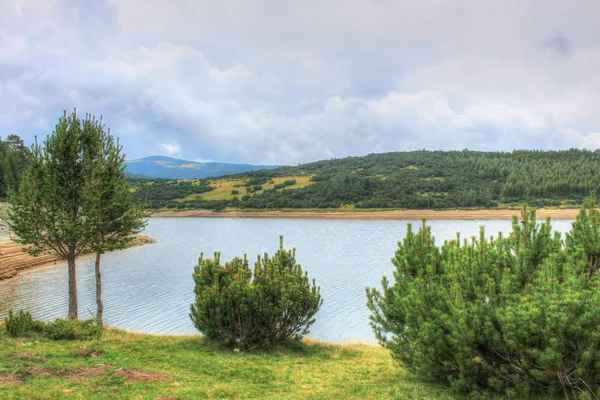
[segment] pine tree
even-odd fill
[[[396,268],[393,283],[383,277],[381,290],[367,288],[368,307],[371,311],[371,324],[381,344],[409,371],[420,377],[450,385],[461,393],[485,390],[496,391],[510,396],[568,391],[597,390],[600,386],[600,347],[597,340],[600,327],[600,278],[598,271],[600,252],[600,215],[593,197],[586,202],[565,242],[559,233],[553,232],[550,221],[537,223],[535,211],[524,207],[521,218],[513,218],[513,230],[507,237],[487,238],[482,228],[479,236],[461,242],[460,236],[437,247],[428,226],[424,225],[416,234],[409,228],[392,261]]]
[[[271,258],[266,253],[263,258],[259,256],[252,271],[246,258],[235,258],[221,266],[220,253],[215,253],[214,259],[205,259],[202,254],[194,270],[194,274],[196,301],[191,306],[190,316],[196,328],[206,336],[223,344],[247,350],[259,347],[266,347],[291,340],[297,340],[309,332],[309,328],[315,321],[314,317],[322,304],[320,290],[313,278],[312,283],[307,274],[297,262],[295,256],[295,250],[284,250],[282,237],[279,250]]]
[[[141,207],[133,206],[126,176],[124,163],[125,157],[122,153],[122,147],[110,132],[105,131],[101,121],[92,120],[92,126],[95,132],[93,139],[94,150],[88,154],[85,165],[89,172],[84,189],[85,208],[84,212],[91,234],[91,241],[90,248],[96,252],[95,270],[96,284],[97,319],[98,325],[103,326],[103,312],[104,308],[102,298],[101,255],[107,251],[122,249],[146,226],[146,219],[148,215]]]
[[[26,165],[28,157],[28,153],[20,150],[14,150],[9,141],[4,141],[0,140],[0,198],[4,198],[11,189],[16,189],[20,181],[22,171]],[[9,137],[18,137],[14,135],[10,135]]]
[[[65,113],[59,120],[52,134],[47,137],[43,145],[34,144],[30,163],[24,172],[22,182],[18,191],[9,194],[9,215],[11,228],[16,235],[18,243],[30,245],[28,252],[34,256],[47,251],[52,251],[67,261],[68,267],[69,319],[78,319],[78,310],[76,276],[76,257],[89,248],[90,238],[89,229],[83,212],[84,200],[83,191],[86,180],[85,158],[90,151],[90,145],[93,141],[94,128],[92,118],[79,119],[75,111],[69,115]]]

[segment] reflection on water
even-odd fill
[[[321,287],[324,303],[311,330],[311,337],[317,340],[336,342],[357,339],[367,342],[375,341],[369,325],[364,286],[379,286],[383,274],[390,277],[393,270],[390,260],[406,229],[406,221],[262,219],[153,218],[144,234],[157,239],[158,243],[107,254],[103,258],[103,282],[106,324],[120,328],[148,333],[191,334],[197,333],[188,316],[190,303],[194,300],[192,273],[201,251],[210,256],[215,251],[222,251],[222,261],[247,252],[250,259],[263,252],[273,253],[278,247],[280,234],[285,235],[285,247],[297,247],[297,259]],[[67,266],[63,264],[23,274],[21,278],[0,283],[0,318],[4,318],[10,308],[30,310],[36,319],[49,320],[66,317],[67,311]],[[478,234],[479,225],[485,225],[488,235],[510,230],[510,221],[429,221],[437,243],[453,238],[458,230],[464,238]],[[78,260],[79,318],[90,318],[95,311],[93,257]],[[554,228],[561,231],[569,230],[571,221],[553,221]]]

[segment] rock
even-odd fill
[[[11,233],[8,224],[7,210],[7,206],[3,203],[0,203],[0,238],[9,238]]]

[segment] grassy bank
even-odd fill
[[[11,339],[0,329],[0,397],[12,399],[54,399],[58,398],[89,399],[145,399],[168,398],[197,399],[203,398],[226,399],[238,398],[327,399],[353,398],[358,399],[453,399],[447,389],[426,385],[411,378],[397,369],[387,352],[378,346],[307,344],[294,349],[278,349],[267,352],[240,353],[219,349],[197,336],[180,337],[143,335],[114,331],[107,332],[102,340],[85,342],[77,341],[52,341],[45,339]]]

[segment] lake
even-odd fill
[[[152,218],[144,234],[157,239],[158,243],[107,254],[103,258],[103,282],[105,309],[105,321],[108,325],[133,331],[166,334],[197,334],[188,316],[190,304],[194,301],[192,273],[201,251],[211,257],[216,250],[221,252],[223,261],[247,253],[251,261],[260,253],[274,253],[279,246],[279,235],[284,235],[286,248],[295,247],[297,260],[321,288],[324,303],[311,330],[310,338],[330,342],[343,342],[357,340],[375,342],[369,323],[365,292],[365,286],[379,286],[383,274],[391,278],[393,267],[391,263],[398,241],[403,238],[408,221],[392,220],[250,219],[218,218]],[[31,311],[35,319],[49,320],[66,317],[67,311],[67,273],[65,264],[24,273],[20,278],[0,283],[0,318],[4,318],[9,309]],[[478,236],[479,226],[484,225],[488,235],[509,231],[511,223],[506,220],[440,220],[428,221],[438,244],[460,232],[462,237]],[[79,314],[82,319],[91,318],[95,310],[94,257],[78,260]],[[571,221],[556,220],[553,224],[554,229],[565,232],[571,228]],[[412,221],[416,228],[421,221]]]

